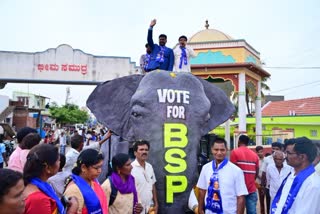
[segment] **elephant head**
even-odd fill
[[[133,75],[115,79],[97,86],[87,100],[87,105],[99,121],[122,137],[130,141],[143,139],[150,141],[149,162],[153,165],[157,180],[156,186],[158,191],[159,213],[184,213],[190,191],[197,178],[197,157],[200,138],[214,128],[228,119],[234,111],[233,106],[223,91],[208,82],[188,73],[177,73],[157,70],[144,75]]]

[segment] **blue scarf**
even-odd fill
[[[295,178],[294,179],[288,195],[286,201],[284,205],[281,213],[284,214],[288,213],[288,212],[292,205],[303,183],[311,174],[315,172],[314,166],[311,163],[310,166],[303,170],[299,172]],[[277,205],[280,199],[282,192],[284,186],[287,180],[287,178],[291,175],[291,171],[289,174],[283,181],[277,192],[275,197],[273,201],[272,200],[271,214],[274,214],[277,208]]]
[[[148,65],[151,58],[151,55],[147,53],[145,54],[144,65],[144,70],[147,71]]]
[[[64,207],[62,203],[56,194],[54,190],[50,184],[41,180],[42,179],[36,178],[34,178],[30,180],[30,184],[31,183],[36,186],[44,193],[51,198],[55,200],[58,210],[60,214],[65,214],[66,212]]]
[[[184,65],[187,65],[188,64],[187,59],[186,48],[184,47],[180,47],[181,51],[181,55],[180,60],[179,69],[183,68],[182,67],[182,63],[184,63]]]
[[[89,184],[81,177],[74,174],[72,174],[72,178],[74,183],[77,185],[81,192],[85,202],[86,207],[88,211],[88,214],[101,214],[103,213],[100,202],[96,194]]]
[[[160,50],[157,55],[156,60],[157,62],[162,63],[164,62],[164,53],[166,49],[166,47],[164,46],[159,46],[160,48]]]
[[[218,168],[216,168],[216,161],[214,160],[212,161],[212,165],[213,173],[210,179],[210,183],[208,189],[208,193],[207,195],[205,209],[207,209],[215,213],[219,214],[223,214],[222,199],[220,192],[219,181],[218,175],[218,171],[224,167],[228,162],[228,160],[226,157],[222,162]]]

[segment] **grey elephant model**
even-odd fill
[[[223,91],[206,81],[194,76],[190,73],[176,73],[157,70],[144,75],[133,75],[115,79],[97,86],[88,99],[86,104],[100,122],[128,141],[143,139],[150,141],[151,146],[149,154],[149,162],[153,165],[157,180],[156,186],[158,191],[159,205],[159,213],[184,213],[190,191],[197,179],[197,157],[200,138],[214,128],[228,119],[234,111],[233,106]]]

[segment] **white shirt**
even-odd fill
[[[63,169],[63,171],[70,172],[71,172],[74,167],[75,164],[80,153],[76,150],[73,148],[69,148],[71,149],[67,152],[66,157],[66,163]]]
[[[188,203],[188,207],[191,211],[192,210],[196,207],[198,206],[198,200],[195,194],[194,188],[192,188],[189,196]]]
[[[273,199],[275,196],[283,180],[285,179],[292,169],[292,167],[285,164],[283,164],[283,166],[280,171],[280,174],[277,168],[274,164],[269,164],[268,168],[267,166],[266,176],[267,182],[267,186],[269,186],[270,184],[269,190],[270,188],[270,193],[271,201],[273,201]]]
[[[143,211],[140,213],[147,213],[150,207],[150,205],[155,204],[153,203],[153,199],[152,188],[156,181],[156,179],[152,165],[146,162],[145,164],[145,168],[142,167],[136,159],[135,161],[134,161],[130,164],[134,167],[133,168],[131,172],[135,179],[135,183],[137,190],[139,201],[141,201],[141,203],[143,207]]]
[[[59,144],[62,145],[66,145],[66,136],[64,135],[60,135],[59,138]]]
[[[195,57],[196,55],[193,49],[187,45],[186,46],[187,64],[186,66],[183,61],[181,69],[179,68],[180,62],[180,58],[182,54],[182,51],[179,45],[173,50],[174,54],[174,58],[175,56],[173,71],[178,72],[191,72],[190,59],[190,57]]]
[[[272,155],[268,155],[270,156],[265,157],[263,163],[261,167],[261,171],[264,172],[266,172],[267,168],[269,164],[274,164],[273,156]]]
[[[319,176],[320,176],[320,161],[315,167],[315,169]]]
[[[244,175],[241,169],[229,161],[222,169],[221,168],[218,172],[219,183],[223,209],[224,214],[232,214],[236,213],[237,209],[237,196],[247,195],[248,193],[247,189],[245,184]],[[207,190],[209,186],[210,178],[213,173],[212,165],[212,161],[203,166],[198,180],[197,187],[201,189]],[[212,212],[206,209],[205,214],[212,214]],[[207,193],[204,200],[206,201]]]
[[[98,151],[100,151],[100,143],[96,141],[93,141],[89,140],[89,144],[88,146],[86,142],[84,145],[83,150],[88,149],[94,149]]]
[[[259,157],[259,164],[260,168],[259,166],[259,171],[258,175],[256,179],[256,182],[259,184],[261,184],[261,180],[262,174],[261,166],[263,165],[264,161],[265,158],[260,159]]]
[[[320,212],[320,176],[316,173],[314,173],[308,177],[303,183],[292,205],[292,206],[288,212],[288,214],[304,214],[302,213],[311,214],[319,214]],[[281,196],[279,201],[277,207],[275,214],[280,214],[287,198],[290,189],[294,179],[295,177],[293,172],[288,178],[286,183],[283,188]]]

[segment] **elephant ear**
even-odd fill
[[[129,119],[131,113],[130,104],[131,99],[133,95],[136,91],[142,78],[145,76],[143,75],[131,75],[112,80],[98,85],[90,95],[86,103],[88,107],[95,116],[98,121],[110,129],[116,134],[121,136],[126,139],[131,133]]]
[[[227,96],[225,92],[213,84],[207,81],[200,78],[199,78],[203,85],[205,93],[211,104],[210,111],[209,109],[210,118],[208,122],[208,130],[206,130],[207,133],[219,125],[223,123],[229,119],[235,111],[235,107]]]

